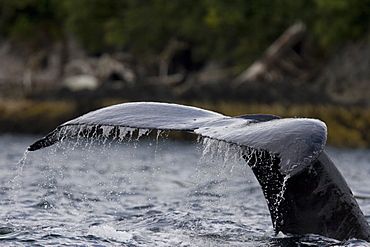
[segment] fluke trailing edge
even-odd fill
[[[275,230],[287,234],[299,235],[312,233],[341,240],[355,238],[370,241],[370,230],[366,220],[344,179],[324,150],[327,132],[326,125],[319,120],[303,118],[281,118],[276,116],[260,114],[235,117],[230,117],[210,111],[193,107],[174,104],[146,102],[120,104],[104,108],[91,112],[58,126],[53,132],[29,146],[27,150],[32,151],[49,146],[67,137],[71,137],[83,134],[90,137],[92,133],[106,135],[114,131],[119,135],[124,136],[127,132],[127,128],[187,131],[201,136],[235,144],[243,148],[243,157],[251,168],[260,184],[267,202]]]

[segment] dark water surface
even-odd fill
[[[196,142],[183,142],[159,139],[134,141],[128,143],[82,144],[67,143],[27,154],[26,160],[22,163],[17,162],[23,158],[24,149],[38,137],[28,136],[1,135],[0,140],[0,161],[1,201],[0,246],[7,246],[370,246],[365,241],[353,240],[342,242],[313,235],[294,237],[274,234],[269,213],[261,190],[251,171],[234,151],[224,147],[204,155],[208,147]],[[362,209],[370,222],[370,151],[366,149],[349,149],[327,148],[329,155],[340,169],[355,194]],[[214,155],[215,151],[224,155]]]

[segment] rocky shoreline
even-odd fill
[[[207,109],[217,111],[226,115],[234,116],[246,114],[261,113],[266,113],[278,115],[284,117],[308,117],[321,119],[328,125],[328,145],[347,147],[370,147],[370,134],[368,130],[370,127],[370,113],[367,108],[359,107],[350,107],[327,105],[297,104],[292,105],[276,103],[269,104],[265,103],[253,103],[247,104],[239,101],[226,101],[226,100],[214,102],[210,101],[171,101],[173,102],[201,107]],[[109,98],[101,98],[99,102],[86,106],[83,111],[80,105],[75,101],[68,100],[58,101],[40,101],[24,100],[2,99],[0,106],[0,133],[22,133],[42,135],[46,134],[60,124],[91,110],[117,103],[126,102],[122,100]]]
[[[0,133],[30,133],[43,135],[65,121],[95,109],[116,103],[131,101],[155,101],[187,104],[209,109],[233,116],[245,114],[260,113],[274,114],[284,117],[311,117],[321,119],[327,123],[329,131],[328,144],[338,146],[361,147],[370,147],[370,96],[370,46],[365,40],[347,44],[330,59],[325,61],[307,55],[310,51],[298,52],[292,47],[285,47],[282,53],[272,55],[268,52],[248,68],[234,67],[223,60],[211,60],[199,65],[193,64],[185,66],[183,57],[180,63],[174,53],[166,60],[154,60],[139,64],[131,54],[119,53],[102,54],[95,56],[87,56],[72,38],[63,43],[55,43],[52,47],[36,52],[19,43],[8,40],[0,40],[0,54],[3,59],[0,62]],[[248,80],[236,81],[244,72],[248,72]],[[260,66],[265,61],[268,65],[263,65],[263,71]]]

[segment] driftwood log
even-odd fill
[[[286,30],[264,53],[261,58],[256,61],[249,67],[238,76],[234,80],[232,85],[237,86],[247,81],[251,81],[257,79],[267,72],[269,68],[282,58],[283,55],[295,45],[302,40],[306,29],[305,25],[300,22],[293,25]]]

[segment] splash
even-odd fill
[[[133,237],[134,236],[130,233],[125,231],[119,231],[112,227],[107,225],[100,225],[96,226],[93,226],[89,228],[88,234],[102,239],[107,239],[114,240],[120,242],[128,242],[132,241]]]

